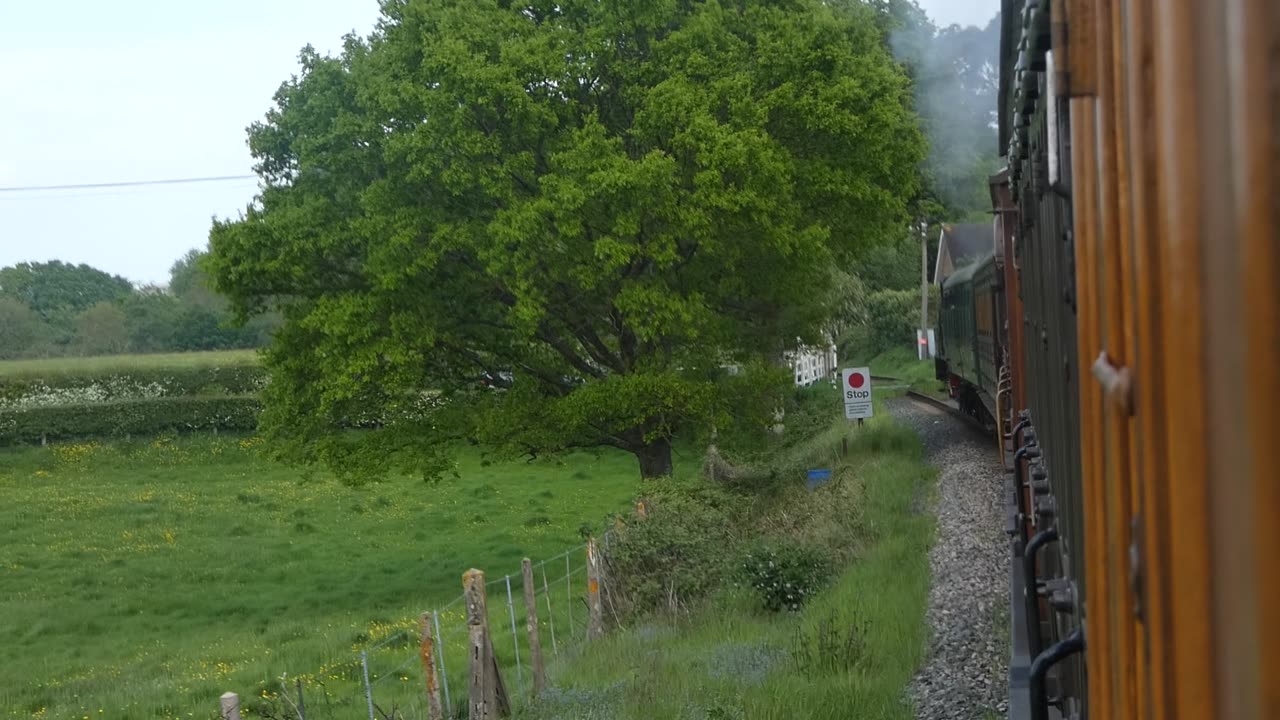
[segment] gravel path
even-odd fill
[[[931,630],[926,662],[909,689],[918,720],[981,720],[1007,716],[1008,604],[1009,543],[1003,532],[1003,509],[1000,496],[1004,476],[993,447],[961,422],[943,412],[902,398],[890,401],[889,411],[920,433],[929,463],[941,469],[933,505],[937,520],[937,540],[930,553],[931,585],[927,619]]]

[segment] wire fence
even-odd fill
[[[271,687],[261,689],[256,695],[236,699],[241,716],[274,720],[320,720],[362,718],[373,720],[428,720],[427,678],[422,655],[422,621],[415,627],[398,626],[361,649],[336,652],[329,662],[296,675],[286,673]],[[532,563],[532,591],[540,643],[550,679],[554,683],[555,659],[578,651],[588,634],[587,543]],[[528,614],[521,566],[497,572],[486,570],[488,627],[494,653],[513,711],[526,706],[533,692],[532,660],[527,633]],[[431,617],[425,629],[434,644],[433,667],[445,718],[466,718],[469,688],[470,648],[464,593],[425,611]],[[598,541],[606,548],[611,539],[611,531]]]

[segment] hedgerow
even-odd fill
[[[126,369],[90,370],[0,377],[0,409],[31,408],[58,405],[71,405],[131,399],[152,399],[160,397],[229,396],[251,395],[261,390],[267,382],[267,371],[259,365],[244,364],[240,365],[179,367],[141,367]]]
[[[0,445],[35,443],[50,440],[103,437],[145,436],[174,431],[253,431],[256,427],[261,405],[258,397],[241,395],[213,397],[160,397],[34,407],[22,409],[0,407]]]

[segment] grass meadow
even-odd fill
[[[359,702],[359,713],[335,710],[333,717],[358,717],[364,710],[357,655],[361,649],[382,644],[370,657],[382,702],[396,702],[397,694],[420,698],[421,669],[403,662],[416,646],[416,616],[461,594],[461,573],[473,566],[489,571],[491,605],[506,613],[502,574],[518,574],[521,557],[544,558],[581,543],[580,527],[628,507],[639,480],[634,458],[617,452],[575,453],[558,464],[490,463],[465,450],[457,466],[463,478],[432,485],[401,479],[351,489],[323,476],[305,482],[298,472],[261,458],[255,437],[167,437],[136,443],[72,443],[0,451],[0,548],[0,667],[0,718],[215,718],[218,696],[229,689],[251,697],[274,695],[280,675],[303,676],[327,690],[308,704]],[[454,605],[442,634],[456,637],[462,609]],[[563,559],[548,570],[566,594]],[[569,602],[556,595],[558,613],[572,613]]]
[[[259,360],[256,350],[229,350],[220,351],[142,354],[126,354],[86,357],[69,357],[11,360],[0,360],[0,381],[9,378],[39,377],[54,380],[60,376],[71,374],[78,375],[93,374],[104,375],[119,371],[196,367],[210,366],[223,368],[257,364]]]

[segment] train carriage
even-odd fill
[[[1002,268],[994,253],[988,253],[950,275],[943,283],[941,294],[941,344],[938,362],[939,378],[948,382],[950,392],[965,412],[978,419],[990,422],[996,415],[996,399],[999,383],[1003,343],[999,336],[1002,325]]]
[[[1007,169],[991,181],[997,252],[947,279],[943,289],[941,377],[947,379],[961,403],[991,414],[1008,465],[1011,625],[1010,718],[1257,720],[1280,718],[1280,613],[1280,475],[1269,455],[1280,424],[1280,186],[1280,4],[1271,0],[1006,0],[1002,3],[999,132]]]

